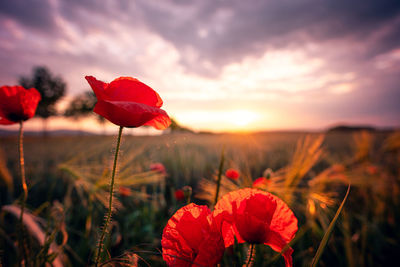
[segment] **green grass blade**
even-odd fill
[[[337,220],[342,210],[347,199],[348,195],[350,191],[350,183],[349,185],[346,194],[343,200],[334,217],[330,224],[321,241],[317,251],[314,257],[312,262],[311,267],[315,267],[318,263],[324,250],[331,235]]]
[[[224,153],[225,147],[223,146],[222,148],[220,161],[218,173],[217,184],[216,192],[215,196],[214,205],[215,206],[218,201],[219,194],[221,182],[222,174],[224,163],[225,158],[224,157]]]

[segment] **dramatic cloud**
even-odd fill
[[[88,88],[82,76],[90,74],[108,81],[120,75],[135,76],[157,89],[164,98],[167,110],[180,121],[198,129],[235,129],[228,117],[249,117],[246,128],[320,128],[337,122],[369,123],[381,126],[399,126],[400,104],[400,2],[396,0],[381,1],[369,0],[346,1],[342,0],[317,1],[311,0],[288,1],[284,0],[262,1],[219,0],[195,1],[182,0],[146,1],[111,0],[99,2],[95,0],[15,0],[0,2],[0,74],[1,83],[15,83],[20,75],[29,73],[33,65],[47,65],[54,72],[63,76],[68,83],[70,95]],[[206,121],[205,117],[212,118],[213,123]]]

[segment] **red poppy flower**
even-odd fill
[[[0,124],[5,124],[5,125],[17,123],[21,121],[24,121],[34,116],[38,103],[41,99],[40,93],[34,88],[26,89],[21,86],[2,86],[0,89]]]
[[[374,175],[378,173],[378,168],[376,166],[372,165],[368,166],[367,167],[367,173],[370,175]]]
[[[253,181],[252,187],[255,188],[259,188],[261,189],[266,187],[271,181],[268,179],[264,177],[261,177],[257,178],[257,179]]]
[[[169,266],[185,267],[188,266],[215,266],[222,258],[224,251],[224,244],[220,233],[214,222],[210,211],[207,206],[201,206],[191,203],[177,211],[168,222],[163,232],[161,244],[162,244],[163,258]]]
[[[150,164],[150,170],[153,171],[158,172],[164,175],[168,174],[167,173],[165,168],[163,164],[161,163],[152,163],[154,164]]]
[[[119,194],[124,197],[128,197],[131,196],[132,192],[130,188],[124,186],[120,186],[119,189]]]
[[[239,172],[236,170],[231,168],[227,170],[225,174],[226,177],[233,180],[237,180],[239,177]]]
[[[175,191],[175,199],[178,201],[182,201],[186,198],[185,197],[183,190],[179,189]]]
[[[171,123],[170,119],[166,112],[160,108],[163,102],[158,94],[151,88],[145,84],[134,78],[128,77],[121,77],[114,80],[110,83],[104,83],[91,76],[85,76],[86,79],[93,90],[98,100],[93,111],[115,124],[124,127],[138,127],[144,125],[152,126],[158,130],[166,129]]]
[[[248,242],[248,243],[269,245],[274,250],[280,252],[294,237],[297,230],[297,220],[290,208],[279,198],[267,192],[256,189],[247,188],[231,192],[221,198],[216,205],[213,214],[215,220],[221,231],[226,248],[234,244],[234,238],[236,237],[239,243]],[[292,249],[288,248],[283,254],[287,266],[292,266]]]

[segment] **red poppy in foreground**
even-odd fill
[[[4,125],[12,124],[27,120],[31,118],[35,115],[36,109],[38,104],[41,99],[40,93],[34,88],[26,89],[21,86],[2,86],[0,89],[0,124],[6,124]]]
[[[85,76],[86,79],[93,90],[98,100],[93,111],[115,124],[124,127],[138,127],[143,125],[152,126],[157,129],[162,130],[167,128],[171,122],[169,117],[165,111],[160,108],[163,102],[157,92],[145,84],[134,78],[128,77],[121,77],[114,80],[110,83],[105,83],[96,79],[92,76]]]
[[[214,222],[210,211],[207,206],[201,206],[191,203],[178,210],[168,222],[163,232],[161,244],[162,244],[163,258],[169,266],[185,267],[188,266],[215,266],[222,258],[224,251],[224,244],[221,236]]]
[[[233,180],[237,180],[239,177],[239,172],[236,170],[231,168],[227,170],[225,174],[226,177]]]
[[[221,231],[226,248],[233,245],[236,237],[239,243],[247,242],[253,244],[263,244],[268,245],[274,250],[280,252],[294,237],[297,230],[297,219],[287,205],[279,198],[267,192],[256,189],[247,188],[228,193],[219,200],[215,207],[213,214],[215,220]],[[292,266],[292,259],[291,255],[293,251],[289,246],[283,254],[285,260],[286,266]]]

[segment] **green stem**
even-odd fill
[[[218,200],[218,199],[220,188],[221,181],[223,168],[224,162],[224,146],[222,149],[220,162],[219,167],[217,183],[216,193],[214,202],[214,206],[215,206]]]
[[[26,266],[28,263],[28,259],[27,254],[25,248],[24,232],[23,217],[25,207],[28,194],[28,191],[26,181],[24,163],[23,139],[23,123],[22,121],[20,122],[19,133],[18,145],[19,157],[20,169],[21,177],[21,181],[23,192],[21,203],[21,209],[19,221],[20,229],[19,237],[19,241],[20,251],[23,256]]]
[[[193,188],[189,187],[186,189],[187,199],[186,204],[189,205],[191,203],[192,189]]]
[[[349,183],[348,188],[346,194],[333,219],[332,220],[321,241],[312,262],[311,267],[315,267],[318,266],[319,261],[325,249],[331,235],[335,226],[336,222],[340,215],[348,196],[350,191],[351,186]]]
[[[252,263],[255,251],[254,250],[254,244],[250,244],[250,246],[248,255],[247,264],[246,262],[246,267],[252,266]]]
[[[102,251],[104,238],[111,218],[112,212],[112,201],[114,184],[116,169],[121,140],[123,127],[121,126],[120,125],[119,131],[116,148],[113,167],[110,186],[109,201],[109,205],[108,210],[105,221],[99,241],[97,254],[95,262],[95,266],[97,267],[99,263],[100,258]]]

